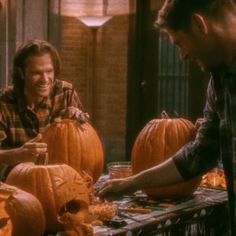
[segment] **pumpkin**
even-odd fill
[[[43,209],[38,199],[31,194],[12,186],[0,182],[0,236],[17,236],[21,235],[36,236],[41,236],[44,234],[45,226],[45,221]]]
[[[83,217],[85,218],[88,211],[89,199],[88,190],[81,175],[71,167],[65,164],[59,165],[36,165],[33,163],[21,163],[11,170],[6,180],[6,183],[16,186],[32,194],[38,198],[42,205],[45,213],[46,223],[46,228],[47,232],[56,232],[63,229],[62,221],[59,222],[59,218],[63,218],[63,215],[70,213],[79,218]]]
[[[69,165],[79,172],[84,171],[88,173],[92,177],[94,182],[100,177],[103,172],[104,160],[104,155],[102,145],[100,140],[95,130],[89,123],[85,123],[81,124],[75,120],[65,119],[56,119],[53,123],[46,128],[42,134],[42,142],[48,143],[49,164],[64,163]]]
[[[163,112],[162,119],[154,119],[148,122],[138,135],[136,139],[133,147],[131,156],[132,170],[134,174],[135,174],[159,164],[163,162],[169,158],[174,154],[185,144],[190,141],[194,139],[196,133],[196,129],[192,122],[186,119],[181,118],[171,119]],[[186,181],[177,184],[154,188],[144,189],[148,196],[155,198],[178,198],[187,197],[191,195],[196,189],[200,182],[200,177],[199,177]]]

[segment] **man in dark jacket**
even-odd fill
[[[230,211],[231,235],[236,235],[236,129],[236,1],[232,0],[165,0],[163,5],[158,14],[155,25],[167,33],[169,40],[179,48],[180,57],[185,60],[195,61],[203,71],[208,71],[212,74],[208,86],[206,103],[204,111],[204,119],[198,131],[195,141],[186,145],[168,160],[160,165],[159,165],[123,180],[110,180],[105,182],[99,193],[101,197],[110,192],[125,192],[131,189],[135,190],[149,187],[160,186],[176,183],[183,180],[187,180],[198,175],[206,172],[212,168],[217,164],[218,159],[222,158],[227,183]]]

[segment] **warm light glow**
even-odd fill
[[[98,28],[102,26],[109,20],[113,17],[111,16],[82,16],[77,18],[84,24],[90,28]]]

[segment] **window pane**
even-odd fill
[[[159,41],[158,76],[158,99],[159,115],[162,110],[166,110],[171,116],[188,116],[188,90],[189,86],[188,82],[189,74],[189,63],[181,61],[179,57],[178,49],[170,43],[166,34],[160,32]]]

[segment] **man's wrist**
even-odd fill
[[[126,183],[124,184],[126,184],[126,188],[130,190],[132,190],[132,192],[137,191],[139,189],[139,185],[137,181],[137,177],[138,176],[135,175],[131,176],[126,179]]]
[[[17,164],[19,162],[20,148],[15,148],[13,149],[1,150],[0,153],[0,162],[4,164],[9,166]]]

